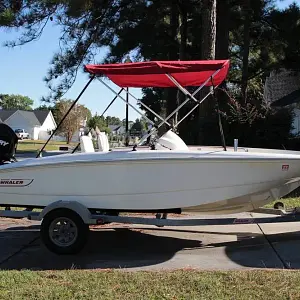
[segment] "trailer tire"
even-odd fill
[[[284,204],[282,204],[284,203],[279,201],[274,204],[274,209],[279,209],[284,210],[285,208]]]
[[[52,252],[59,254],[75,254],[81,251],[84,247],[87,241],[89,232],[89,226],[85,224],[81,217],[75,212],[69,209],[55,209],[44,216],[41,226],[40,235],[41,235],[41,239],[45,246]]]

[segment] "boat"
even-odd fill
[[[93,211],[106,212],[112,214],[122,212],[163,212],[167,213],[196,212],[207,214],[227,214],[252,211],[289,193],[300,186],[300,154],[296,151],[246,151],[236,148],[230,149],[223,144],[223,149],[190,149],[174,131],[172,127],[157,137],[149,148],[134,147],[120,150],[109,150],[104,146],[102,151],[56,155],[48,157],[40,157],[17,162],[6,157],[14,157],[14,149],[15,138],[0,131],[0,153],[6,153],[0,157],[0,206],[19,207],[44,208],[57,201],[76,201]],[[140,142],[144,141],[164,124],[170,125],[167,120],[186,103],[191,100],[198,106],[207,96],[200,100],[194,97],[204,86],[216,87],[225,80],[229,66],[229,60],[211,61],[173,61],[94,65],[85,66],[86,71],[90,73],[91,77],[84,90],[92,80],[97,79],[111,90],[113,89],[101,78],[105,75],[121,88],[128,87],[177,87],[188,97],[171,115],[164,119],[147,107],[146,108],[160,119],[162,123],[157,126],[153,122],[153,130],[143,137]],[[187,86],[200,86],[193,95],[188,92]],[[114,94],[130,105],[118,92]],[[3,145],[11,147],[3,150]],[[212,88],[208,94],[214,93]]]

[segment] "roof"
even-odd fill
[[[30,111],[20,110],[18,111],[28,120],[29,120],[30,123],[35,126],[39,126],[43,124],[41,123],[40,123],[35,114],[34,111]]]
[[[177,87],[165,74],[170,74],[177,82],[183,86],[199,86],[203,84],[207,86],[213,85],[209,79],[216,71],[220,71],[213,77],[213,84],[218,85],[224,81],[227,76],[230,64],[228,60],[206,60],[204,61],[154,61],[129,63],[109,64],[87,65],[85,66],[85,70],[91,74],[100,75],[105,75],[116,84],[121,87]]]
[[[0,121],[4,122],[16,112],[19,111],[25,118],[29,120],[32,125],[38,125],[38,126],[42,125],[45,121],[50,112],[49,110],[29,110],[31,111],[23,110],[16,110],[18,109],[10,110],[1,110],[0,108]]]
[[[40,123],[41,124],[43,124],[45,121],[50,112],[49,110],[35,110],[33,111],[36,117]]]
[[[282,97],[275,101],[271,103],[271,106],[285,106],[290,105],[294,103],[299,103],[300,101],[300,89],[299,89],[297,90],[296,90],[283,97]]]
[[[0,113],[0,118],[3,122],[9,118],[9,117],[17,111],[17,109],[11,110],[2,110],[1,108]]]
[[[108,127],[109,127],[111,131],[115,131],[119,129],[122,125],[108,125]]]

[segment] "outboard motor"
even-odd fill
[[[15,158],[16,149],[18,142],[18,138],[16,134],[12,129],[12,128],[7,125],[3,123],[0,123],[0,165],[2,165],[6,163],[10,163],[17,160]]]

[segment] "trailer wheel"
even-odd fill
[[[89,226],[83,222],[82,218],[78,214],[71,210],[67,209],[58,209],[48,213],[43,219],[40,232],[42,241],[49,250],[57,254],[73,254],[77,253],[83,249],[87,241],[89,230]]]
[[[274,204],[274,209],[279,209],[284,210],[285,208],[284,204],[281,202],[279,201]]]

